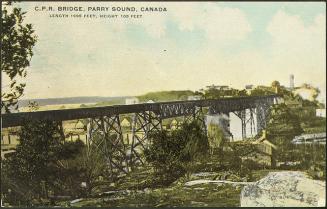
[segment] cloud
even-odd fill
[[[251,27],[244,12],[239,9],[235,8],[222,7],[215,3],[209,2],[211,3],[186,3],[181,7],[179,3],[179,5],[171,8],[173,19],[178,23],[181,30],[192,31],[197,29],[205,32],[207,38],[214,41],[218,41],[239,40],[245,39],[248,34],[252,31]]]
[[[284,85],[288,85],[288,74],[294,74],[296,84],[308,82],[324,90],[326,83],[324,76],[326,72],[325,54],[325,14],[317,14],[309,24],[304,24],[300,16],[290,14],[282,10],[277,11],[267,25],[249,23],[249,15],[239,8],[222,6],[218,3],[208,2],[89,2],[62,2],[38,3],[24,2],[28,11],[26,22],[32,22],[39,37],[27,79],[26,98],[38,98],[92,95],[105,96],[136,95],[158,90],[187,89],[196,90],[211,84],[225,84],[240,88],[247,84],[269,84],[274,80],[278,80]],[[43,13],[33,12],[33,5],[59,5],[65,6],[72,5],[102,6],[167,7],[168,13],[143,13],[143,19],[65,19],[49,18]],[[245,47],[249,40],[249,36],[256,36],[255,31],[264,31],[264,36],[267,41],[266,45],[256,45],[255,40],[249,47]],[[200,43],[190,50],[186,47],[195,45],[194,41]]]
[[[294,74],[298,85],[307,82],[312,82],[313,86],[318,86],[322,91],[323,97],[325,97],[326,87],[326,48],[325,50],[326,42],[326,14],[317,14],[314,18],[311,24],[304,24],[304,23],[300,16],[289,14],[282,10],[279,10],[273,17],[267,27],[267,32],[272,36],[271,49],[271,63],[274,64],[274,70],[290,74]]]
[[[273,43],[276,47],[285,48],[289,48],[288,51],[291,50],[292,53],[298,54],[303,53],[307,54],[308,50],[316,50],[323,49],[327,37],[322,35],[325,33],[325,15],[321,14],[317,15],[314,20],[312,24],[305,26],[300,16],[288,14],[281,10],[279,10],[272,19],[267,28],[267,30],[273,39]]]

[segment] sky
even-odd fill
[[[38,37],[26,80],[24,99],[84,96],[127,96],[138,95],[153,91],[168,90],[198,90],[208,85],[229,85],[235,88],[244,88],[246,84],[263,85],[270,85],[272,81],[277,80],[283,85],[289,86],[289,74],[294,74],[296,87],[307,82],[323,91],[320,100],[326,101],[326,4],[321,2],[128,2],[24,2],[16,4],[26,11],[26,23],[32,23]],[[136,13],[144,16],[139,19],[109,19],[49,18],[49,12],[35,12],[35,6],[103,6],[166,7],[168,12]]]

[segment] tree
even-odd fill
[[[292,152],[292,148],[293,146],[291,142],[295,136],[300,135],[304,132],[301,126],[300,120],[297,114],[294,114],[288,106],[284,104],[280,104],[273,107],[270,115],[270,119],[267,125],[267,136],[272,142],[278,146],[278,153],[277,155],[278,159],[283,161],[287,160],[291,160],[294,156]]]
[[[205,89],[200,89],[200,90],[195,92],[195,95],[200,95],[202,96],[206,99],[218,99],[227,96],[237,97],[238,96],[248,96],[246,90],[240,90],[232,88],[225,89],[221,88],[218,88],[210,86]]]
[[[280,91],[280,89],[281,85],[280,87],[280,82],[275,80],[276,81],[273,81],[271,85],[272,89],[274,89],[275,93],[279,93]]]
[[[92,194],[93,190],[98,186],[99,186],[99,183],[103,185],[103,182],[99,182],[99,178],[100,176],[109,178],[110,174],[108,168],[108,164],[105,157],[102,154],[102,153],[97,150],[89,151],[85,150],[87,149],[86,147],[82,153],[75,159],[72,162],[72,166],[75,166],[79,173],[80,171],[80,177],[82,181],[86,183],[85,188],[85,193],[87,196]]]
[[[182,124],[182,127],[169,133],[168,131],[164,130],[155,132],[149,135],[149,138],[152,143],[151,143],[150,147],[145,150],[145,156],[147,161],[154,167],[155,171],[156,179],[160,181],[156,185],[162,184],[166,185],[170,183],[187,172],[188,164],[192,162],[197,159],[205,158],[207,156],[209,148],[209,143],[206,134],[201,127],[198,121],[194,121],[190,124],[186,123]]]
[[[275,80],[275,82],[274,80],[271,85],[273,88],[277,88],[275,87],[279,88],[280,86],[280,82]]]
[[[273,107],[271,110],[270,119],[267,126],[267,134],[269,138],[271,138],[283,136],[283,137],[288,139],[288,141],[292,140],[294,137],[303,133],[303,129],[301,127],[299,118],[296,114],[292,113],[291,109],[288,107],[283,103]]]
[[[1,70],[3,77],[4,74],[8,77],[9,83],[4,85],[5,88],[2,89],[1,100],[1,109],[6,112],[10,112],[10,109],[13,108],[18,109],[18,99],[23,95],[24,89],[26,84],[18,81],[26,77],[27,73],[26,69],[30,65],[30,61],[33,55],[32,50],[37,40],[37,38],[35,34],[31,24],[23,24],[25,12],[22,12],[20,8],[13,8],[11,13],[6,7],[3,7],[2,12],[2,16],[1,51]]]
[[[301,88],[311,90],[311,94],[313,102],[314,101],[316,101],[318,96],[319,96],[320,92],[319,88],[317,88],[311,85],[312,84],[305,83],[303,84],[302,84]]]
[[[253,96],[263,96],[268,95],[275,94],[275,93],[272,89],[271,87],[256,87],[256,88],[252,90],[250,95]]]
[[[225,145],[228,140],[228,138],[226,137],[224,132],[223,129],[216,124],[212,123],[210,123],[208,127],[208,137],[210,148],[211,153],[209,154],[213,154],[216,149],[218,151],[218,155],[219,163],[222,164],[224,160],[223,158],[224,156],[223,152],[224,148]]]
[[[32,112],[36,111],[40,109],[39,105],[36,101],[30,102],[32,101],[29,101],[28,105],[28,109],[31,113]]]
[[[244,88],[243,90],[238,90],[237,92],[237,96],[248,96],[247,92]]]
[[[80,108],[84,108],[89,107],[87,105],[83,104],[82,105],[81,103]]]
[[[38,121],[36,122],[26,122],[19,133],[19,137],[20,143],[16,146],[16,151],[13,155],[2,162],[2,174],[5,178],[1,180],[2,192],[5,193],[9,188],[12,194],[7,194],[9,203],[10,202],[17,205],[19,200],[21,204],[28,205],[40,203],[44,199],[49,199],[49,192],[61,191],[65,190],[65,185],[60,182],[65,182],[64,179],[67,178],[67,167],[64,166],[64,161],[75,158],[84,146],[83,142],[79,141],[73,142],[65,142],[60,128],[59,127],[57,122],[49,121]]]

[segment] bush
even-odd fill
[[[2,161],[1,182],[1,187],[2,195],[6,196],[5,201],[15,205],[24,205],[43,204],[45,199],[49,199],[50,193],[65,190],[66,185],[62,183],[67,176],[69,170],[65,165],[65,161],[76,157],[83,147],[84,145],[81,141],[71,142],[65,142],[63,138],[62,133],[57,123],[52,121],[38,121],[36,122],[26,122],[19,133],[19,138],[20,142],[16,148],[16,152],[10,157]]]
[[[209,144],[208,139],[199,122],[198,121],[194,121],[188,124],[186,123],[182,124],[181,129],[175,130],[169,133],[168,131],[164,130],[155,132],[149,135],[149,139],[151,140],[151,144],[149,148],[146,149],[144,153],[147,161],[152,165],[155,171],[155,176],[161,180],[163,184],[169,184],[178,178],[186,173],[190,165],[189,164],[193,162],[197,159],[202,159],[208,154],[209,148]]]

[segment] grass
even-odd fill
[[[86,199],[71,206],[78,207],[98,206],[103,207],[196,207],[200,206],[211,207],[225,207],[227,206],[236,207],[240,205],[240,197],[241,187],[234,187],[230,185],[224,185],[207,184],[203,185],[199,185],[191,187],[177,186],[172,187],[155,189],[135,190],[128,193],[119,193],[106,197]]]
[[[285,170],[271,169],[267,169],[263,170],[254,170],[252,174],[252,181],[257,181],[263,178],[269,174],[267,173],[274,172],[283,171]]]

